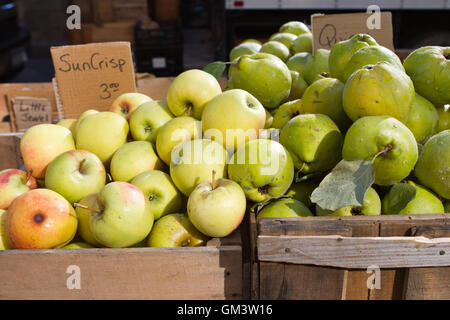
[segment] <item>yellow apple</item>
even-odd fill
[[[175,148],[172,153],[172,158],[170,166],[170,174],[174,183],[177,187],[184,195],[189,196],[196,186],[200,183],[211,179],[211,174],[214,169],[218,178],[226,177],[226,170],[227,154],[222,145],[214,141],[207,139],[198,139],[186,141]]]
[[[202,134],[201,129],[201,122],[191,117],[181,116],[168,121],[161,127],[158,133],[156,141],[156,150],[160,159],[164,161],[168,165],[170,165],[171,157],[171,153],[174,147],[183,142],[187,140],[201,138]]]
[[[212,139],[223,144],[227,151],[233,152],[239,147],[249,141],[257,138],[260,130],[264,129],[266,113],[264,108],[260,102],[251,94],[241,89],[231,89],[215,97],[206,105],[202,115],[202,127],[205,138]]]
[[[176,116],[191,116],[197,119],[200,119],[205,105],[213,98],[222,92],[220,85],[214,76],[204,71],[196,69],[192,69],[184,72],[177,76],[171,84],[168,91],[167,98],[167,102],[172,113]]]
[[[126,142],[129,129],[128,123],[125,118],[115,113],[109,112],[101,112],[92,114],[84,118],[77,129],[76,144],[78,149],[83,149],[91,152],[98,156],[103,163],[108,163],[115,152]]]
[[[144,94],[133,92],[123,94],[116,98],[111,107],[109,111],[119,114],[128,120],[129,120],[134,111],[142,104],[152,100],[151,98]]]
[[[75,149],[75,143],[71,131],[64,127],[52,124],[41,124],[29,128],[24,134],[20,143],[20,149],[27,171],[31,171],[31,175],[36,178],[41,179],[45,177],[46,170],[49,164],[59,155],[70,150]]]
[[[143,172],[150,170],[162,168],[162,163],[154,151],[152,144],[147,141],[133,141],[125,144],[116,151],[111,160],[110,167],[110,172],[114,181],[120,181],[129,182],[138,175]]]
[[[28,192],[15,199],[8,210],[6,225],[9,240],[14,248],[23,249],[46,249],[63,247],[71,241],[75,235],[77,230],[77,216],[75,211],[68,201],[56,192],[46,189],[36,189]]]

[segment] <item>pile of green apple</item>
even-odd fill
[[[22,137],[20,148],[26,169],[7,169],[0,172],[0,248],[180,247],[205,245],[211,237],[226,237],[238,228],[247,212],[252,209],[260,217],[292,217],[336,215],[424,214],[450,212],[450,129],[449,125],[450,83],[449,47],[426,47],[414,50],[403,63],[392,51],[379,45],[370,35],[359,34],[338,43],[330,50],[311,51],[311,32],[304,23],[293,21],[285,24],[263,46],[254,40],[244,42],[230,52],[227,86],[223,91],[215,74],[195,69],[186,71],[177,76],[169,87],[166,101],[155,101],[144,94],[128,93],[119,96],[108,111],[87,110],[76,119],[65,119],[56,124],[41,124],[28,129]],[[360,205],[349,204],[332,209],[318,205],[311,196],[342,161],[370,160],[374,170],[374,181],[366,191]],[[412,188],[414,194],[401,208],[399,202]],[[326,194],[326,198],[333,199],[337,194]]]

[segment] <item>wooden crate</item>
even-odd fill
[[[241,229],[238,229],[228,237],[219,239],[215,238],[209,241],[207,246],[192,248],[135,248],[113,249],[109,248],[89,249],[18,250],[10,250],[0,251],[0,299],[146,299],[162,299],[166,300],[191,299],[239,299],[248,298],[243,286],[242,249]],[[79,282],[73,282],[74,276],[78,277]],[[79,289],[75,286],[79,283]]]
[[[450,299],[450,214],[416,215],[405,216],[323,217],[271,219],[264,218],[256,223],[255,215],[251,213],[249,227],[250,238],[254,249],[251,255],[251,290],[253,299],[326,299],[371,300],[424,299]],[[366,269],[370,266],[380,266],[378,277],[381,287],[368,289],[374,278],[373,271]]]

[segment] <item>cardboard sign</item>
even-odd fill
[[[12,99],[12,107],[14,114],[14,121],[17,131],[23,131],[37,124],[50,123],[52,122],[52,105],[50,99],[45,98],[27,97],[16,97]]]
[[[331,14],[327,15],[321,14],[317,14],[311,15],[311,21],[313,37],[313,51],[320,48],[329,49],[337,42],[349,39],[354,35],[360,33],[365,33],[371,35],[379,44],[388,48],[394,51],[393,40],[392,17],[391,12],[381,12],[377,13],[359,13],[337,14]],[[372,27],[374,14],[379,14],[379,28],[369,29],[368,25]]]
[[[130,42],[109,42],[105,43],[96,43],[81,45],[54,47],[50,48],[55,70],[55,74],[58,84],[59,91],[66,118],[74,117],[89,109],[107,110],[118,96],[124,93],[136,91],[135,76],[130,46]]]

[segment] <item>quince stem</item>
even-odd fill
[[[391,150],[392,150],[393,146],[389,144],[385,146],[384,149],[379,152],[373,157],[372,162],[378,157],[378,156],[383,155],[387,153]]]

